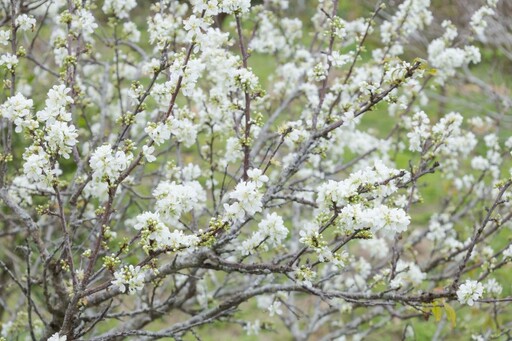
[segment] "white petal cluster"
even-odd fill
[[[268,176],[264,175],[262,171],[261,170],[257,168],[252,168],[254,169],[249,169],[247,172],[248,177],[252,180],[251,181],[255,182],[256,186],[259,187],[263,186],[263,184],[268,182],[269,179]]]
[[[179,111],[169,122],[169,127],[171,134],[175,137],[178,142],[182,143],[187,148],[193,145],[196,141],[199,128],[198,125],[195,124],[187,111]]]
[[[136,0],[106,0],[102,6],[102,10],[106,13],[115,15],[117,18],[122,19],[129,18],[129,12],[137,6]]]
[[[476,36],[482,41],[486,41],[485,32],[486,27],[487,29],[488,24],[486,20],[485,21],[486,17],[492,16],[496,14],[495,10],[496,6],[496,1],[488,1],[486,5],[483,6],[475,12],[473,14],[471,18],[470,25]]]
[[[77,141],[78,134],[74,125],[69,125],[65,122],[57,121],[46,128],[47,133],[45,137],[49,148],[49,151],[53,153],[57,153],[67,159],[70,155],[73,146],[77,144],[78,140]]]
[[[52,159],[58,156],[69,158],[73,147],[78,143],[78,134],[74,125],[68,123],[71,119],[71,115],[67,109],[67,105],[73,101],[67,94],[70,90],[63,85],[55,85],[48,93],[45,108],[34,115],[31,110],[34,102],[19,93],[9,99],[0,106],[0,116],[10,120],[16,125],[15,132],[20,133],[26,128],[33,136],[42,135],[42,139],[37,140],[34,144],[25,150],[23,157],[25,161],[23,168],[25,179],[39,188],[51,187],[54,177],[60,173],[59,164]]]
[[[51,336],[51,337],[46,340],[49,341],[67,341],[67,336],[63,335],[64,336],[60,336],[59,333],[56,333]]]
[[[168,249],[176,251],[196,246],[200,239],[195,235],[186,235],[180,230],[174,230],[172,233],[167,226],[161,221],[159,213],[145,212],[136,217],[134,225],[134,229],[141,231],[141,238],[140,243],[145,252],[156,251],[160,249]]]
[[[409,150],[418,152],[422,152],[425,146],[427,141],[435,146],[436,153],[444,157],[443,164],[444,170],[448,173],[456,169],[458,164],[458,158],[461,156],[467,156],[475,148],[477,141],[474,134],[462,128],[463,118],[459,113],[451,112],[442,117],[437,123],[432,126],[428,117],[423,111],[419,111],[410,118],[404,116],[404,125],[409,131],[407,135],[409,142]],[[475,163],[475,167],[483,167],[485,166],[478,157]],[[490,157],[494,159],[496,158],[495,154],[500,154],[491,152]]]
[[[252,72],[252,70],[244,68],[240,68],[242,69],[237,70],[234,75],[236,83],[246,92],[252,93],[252,92],[256,91],[259,85],[259,80],[257,76]]]
[[[191,15],[189,18],[183,21],[184,26],[183,26],[186,31],[188,31],[187,35],[187,39],[191,41],[193,40],[193,38],[199,35],[203,32],[206,31],[209,26],[209,24],[205,19],[200,17],[196,17],[195,15]]]
[[[123,23],[123,32],[125,35],[127,40],[128,40],[135,43],[139,42],[141,34],[139,30],[138,31],[137,26],[135,23],[131,22],[127,22]]]
[[[396,182],[393,178],[401,174],[399,170],[389,168],[381,162],[376,162],[373,167],[369,167],[351,174],[348,179],[341,181],[335,181],[331,180],[320,186],[318,190],[317,203],[319,207],[324,212],[336,208],[339,212],[336,225],[343,231],[352,231],[362,229],[368,229],[374,233],[383,229],[388,233],[399,233],[406,230],[410,222],[410,218],[402,208],[391,208],[378,202],[377,198],[387,198],[398,190]]]
[[[149,122],[146,127],[145,131],[155,143],[156,145],[160,145],[171,138],[171,135],[175,137],[178,142],[182,143],[186,147],[192,146],[196,141],[199,128],[198,125],[194,124],[193,119],[190,115],[190,113],[185,110],[178,110],[172,118],[162,123]]]
[[[153,146],[144,145],[142,148],[142,151],[147,161],[148,162],[150,163],[156,160],[156,158],[153,154],[155,150],[155,147]]]
[[[375,257],[378,259],[382,259],[388,255],[390,249],[387,242],[385,238],[374,238],[370,239],[364,239],[359,242],[361,246],[361,251],[368,252],[371,257]]]
[[[424,111],[419,111],[414,115],[410,121],[406,120],[406,125],[410,131],[406,134],[409,139],[409,150],[421,152],[423,147],[423,144],[427,139],[430,135],[430,121],[428,117]]]
[[[374,233],[381,230],[385,230],[388,233],[398,233],[406,231],[410,223],[410,218],[404,210],[399,208],[390,208],[385,205],[376,205],[375,207],[367,208],[360,204],[346,205],[341,211],[339,215],[340,223],[342,228],[350,231],[355,230],[368,228]]]
[[[474,148],[477,142],[474,135],[470,132],[467,132],[462,129],[463,117],[459,113],[451,112],[446,115],[436,124],[432,128],[432,132],[436,141],[442,142],[439,151],[441,154],[448,155],[468,155]]]
[[[426,237],[433,241],[438,241],[442,242],[444,240],[449,236],[453,236],[454,232],[453,227],[453,223],[449,219],[449,215],[445,214],[434,214],[431,218],[429,224],[429,231]]]
[[[7,30],[0,30],[0,45],[4,45],[5,46],[9,44],[10,34],[11,33]]]
[[[275,297],[267,295],[257,296],[257,302],[258,308],[262,309],[268,312],[269,316],[280,315],[282,315],[283,312],[281,307],[282,303],[279,301],[277,297]]]
[[[501,294],[503,290],[503,288],[501,284],[494,278],[491,278],[485,283],[484,288],[485,292],[494,296],[497,296]]]
[[[470,63],[475,64],[481,62],[481,57],[479,49],[472,45],[467,45],[463,48],[455,47],[451,47],[453,40],[457,35],[455,27],[448,21],[443,22],[443,26],[446,30],[446,32],[443,36],[432,41],[428,47],[428,59],[432,66],[436,68],[436,82],[443,84],[445,80],[454,75],[457,69],[466,66]]]
[[[459,301],[462,304],[468,304],[469,306],[473,306],[476,300],[480,299],[482,297],[484,290],[484,286],[480,283],[474,280],[466,280],[466,282],[460,285],[460,286],[456,293]]]
[[[211,16],[216,15],[218,14],[220,10],[219,5],[219,0],[192,0],[191,3],[193,7],[195,13],[200,13],[205,12],[205,16]]]
[[[359,292],[357,291],[364,290],[368,285],[368,280],[372,270],[372,265],[367,261],[361,257],[356,261],[351,263],[351,267],[353,272],[353,276],[348,277],[344,284],[349,291]]]
[[[293,274],[296,281],[300,284],[306,287],[312,287],[313,282],[316,277],[317,277],[317,273],[310,268],[306,266],[302,266],[302,267],[296,269]]]
[[[259,320],[255,320],[254,322],[247,322],[244,327],[244,329],[246,332],[248,336],[255,335],[259,335],[259,333],[261,329],[261,324]]]
[[[19,61],[16,55],[8,53],[7,53],[0,55],[0,66],[6,67],[5,68],[9,71],[13,73]]]
[[[114,151],[111,146],[107,144],[99,147],[94,151],[90,159],[89,164],[93,171],[92,176],[94,181],[99,182],[103,182],[104,180],[113,181],[128,167],[134,156],[130,153],[128,154],[121,150]]]
[[[143,289],[144,285],[145,274],[144,273],[139,266],[134,267],[132,264],[128,266],[124,266],[119,270],[114,273],[114,279],[111,284],[116,288],[123,293],[128,293],[131,295],[135,294],[137,291],[141,291]]]
[[[52,177],[56,174],[51,168],[50,158],[48,154],[40,147],[33,146],[32,148],[27,149],[23,155],[25,162],[23,166],[24,175],[25,175],[29,182],[36,184],[41,184],[42,187],[50,186],[54,177]]]
[[[302,23],[299,19],[283,18],[277,17],[270,11],[260,11],[258,15],[259,24],[261,29],[257,31],[255,35],[249,43],[250,49],[259,52],[259,53],[278,54],[288,57],[290,57],[296,49],[295,42],[302,37]]]
[[[239,220],[243,219],[246,214],[250,216],[262,211],[262,199],[263,195],[260,191],[260,186],[258,186],[256,182],[250,181],[243,181],[238,183],[234,190],[229,194],[229,198],[237,201],[231,205],[225,204],[224,205],[228,219]]]
[[[15,22],[16,26],[22,31],[29,31],[34,29],[36,24],[36,22],[35,18],[29,15],[25,14],[20,14],[22,15],[17,16]]]
[[[164,241],[165,246],[173,250],[177,250],[191,247],[195,246],[200,242],[199,238],[195,235],[187,235],[181,230],[175,230],[169,234]]]
[[[9,195],[20,205],[24,207],[31,206],[33,203],[32,195],[42,192],[51,192],[53,191],[52,187],[44,186],[42,182],[31,182],[26,174],[23,174],[15,177],[12,181],[12,185],[9,189]],[[34,169],[42,169],[38,167]],[[43,167],[46,165],[44,163]]]
[[[151,122],[149,122],[145,129],[145,131],[155,143],[156,145],[160,145],[169,139],[171,135],[171,132],[168,124],[162,123],[158,123],[158,124]]]
[[[71,113],[67,110],[67,106],[73,103],[73,99],[69,95],[71,90],[64,85],[60,84],[52,87],[47,94],[47,98],[45,102],[45,108],[42,110],[37,112],[36,116],[39,121],[46,123],[47,126],[51,125],[57,121],[69,122],[71,119]]]
[[[397,191],[396,183],[392,180],[385,183],[387,180],[399,174],[399,170],[389,168],[378,160],[373,167],[368,167],[360,171],[355,172],[350,175],[348,179],[341,181],[337,181],[331,180],[320,186],[318,190],[317,204],[322,208],[330,208],[334,202],[338,208],[353,202],[356,198],[361,199],[379,197],[386,197]]]
[[[148,22],[149,42],[156,45],[158,49],[163,49],[167,43],[171,42],[174,36],[174,33],[180,29],[182,17],[186,13],[186,8],[180,8],[182,7],[176,9],[176,12],[172,14],[168,13],[157,13],[149,18]]]
[[[348,259],[348,253],[345,251],[337,252],[332,252],[324,238],[322,234],[321,235],[317,225],[312,223],[306,223],[299,233],[299,241],[317,253],[318,259],[321,262],[329,262],[334,265],[340,268],[344,267],[346,262]]]
[[[179,184],[174,181],[164,181],[159,184],[152,193],[157,200],[155,206],[158,213],[171,223],[177,224],[180,216],[193,210],[201,210],[206,200],[206,193],[198,181],[194,181],[186,182],[182,184]]]
[[[512,245],[510,245],[510,246],[506,248],[503,252],[503,256],[506,260],[506,258],[511,258],[512,260]]]
[[[284,225],[283,218],[274,212],[267,215],[258,225],[258,230],[253,233],[251,237],[243,241],[239,248],[239,249],[243,255],[248,255],[253,253],[258,248],[267,251],[269,246],[276,247],[280,246],[288,234],[288,230]]]
[[[78,33],[82,34],[86,41],[92,41],[92,35],[98,26],[92,13],[85,8],[81,8],[73,14],[73,19],[71,22],[71,28]]]
[[[223,0],[220,2],[220,6],[223,12],[230,14],[236,12],[238,12],[245,13],[249,11],[251,5],[251,1],[249,0]]]
[[[412,262],[407,262],[402,260],[398,260],[396,267],[396,271],[397,275],[390,283],[390,287],[394,288],[401,287],[407,284],[419,285],[426,279],[426,275],[416,264]]]
[[[0,117],[6,118],[14,123],[16,127],[15,130],[19,134],[24,128],[34,129],[39,125],[34,120],[31,114],[31,111],[33,107],[33,101],[24,97],[21,93],[17,93],[16,95],[8,98],[0,107]]]
[[[189,182],[197,179],[201,176],[202,172],[200,167],[197,165],[190,163],[185,166],[186,167],[179,168],[179,173],[180,177],[186,182]]]
[[[429,9],[430,5],[430,0],[405,0],[399,5],[397,10],[390,20],[384,21],[381,27],[381,39],[384,44],[391,44],[389,51],[390,54],[395,55],[403,54],[403,47],[396,38],[398,36],[408,36],[423,28],[431,23],[433,18],[432,14]]]

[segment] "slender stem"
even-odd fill
[[[244,144],[243,142],[244,151],[243,174],[243,179],[245,182],[248,178],[247,172],[250,166],[250,155],[251,151],[250,142],[251,116],[251,98],[250,94],[248,90],[246,90],[244,95],[245,99],[244,118],[245,116]],[[236,22],[240,49],[241,51],[243,68],[247,69],[248,65],[247,61],[249,57],[244,42],[242,30],[241,20],[239,16],[240,15],[236,15]]]

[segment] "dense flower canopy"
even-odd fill
[[[489,22],[500,15],[498,0],[481,1],[464,26],[437,14],[429,0],[373,1],[360,17],[344,16],[340,1],[234,0],[147,1],[137,0],[0,0],[0,66],[3,84],[0,100],[1,135],[0,170],[0,277],[0,340],[86,340],[153,339],[212,336],[227,326],[249,336],[290,337],[297,340],[361,340],[377,332],[413,339],[427,329],[428,338],[450,336],[480,339],[511,337],[510,281],[512,211],[511,172],[510,100],[471,72],[486,63]],[[484,109],[463,110],[463,88],[473,86],[493,94]]]

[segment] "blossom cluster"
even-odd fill
[[[500,280],[512,261],[512,245],[506,237],[512,227],[511,137],[507,112],[512,106],[502,84],[486,84],[481,72],[488,62],[487,31],[501,14],[497,0],[487,0],[462,26],[456,18],[437,19],[430,0],[407,0],[378,6],[363,17],[344,14],[339,1],[235,0],[154,1],[148,4],[135,0],[76,1],[54,0],[31,5],[16,0],[0,2],[0,70],[4,76],[0,110],[0,201],[0,246],[5,247],[9,262],[1,263],[8,285],[0,293],[1,302],[19,302],[15,309],[5,306],[2,338],[21,339],[29,326],[33,338],[50,340],[182,337],[204,333],[201,326],[218,320],[236,325],[252,335],[286,327],[294,340],[321,335],[325,339],[366,338],[390,321],[400,322],[412,306],[416,315],[438,317],[441,305],[451,320],[452,311],[465,305],[505,312],[508,290]],[[172,320],[157,333],[144,327],[179,310],[179,323]],[[253,303],[266,314],[255,320],[242,311]],[[504,333],[507,326],[477,325],[489,335]]]

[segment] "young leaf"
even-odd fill
[[[446,302],[444,302],[444,307],[448,318],[451,323],[453,329],[456,325],[456,313],[454,309]]]
[[[442,316],[442,311],[441,306],[434,303],[433,307],[432,308],[432,313],[437,323],[438,322],[441,320]]]

